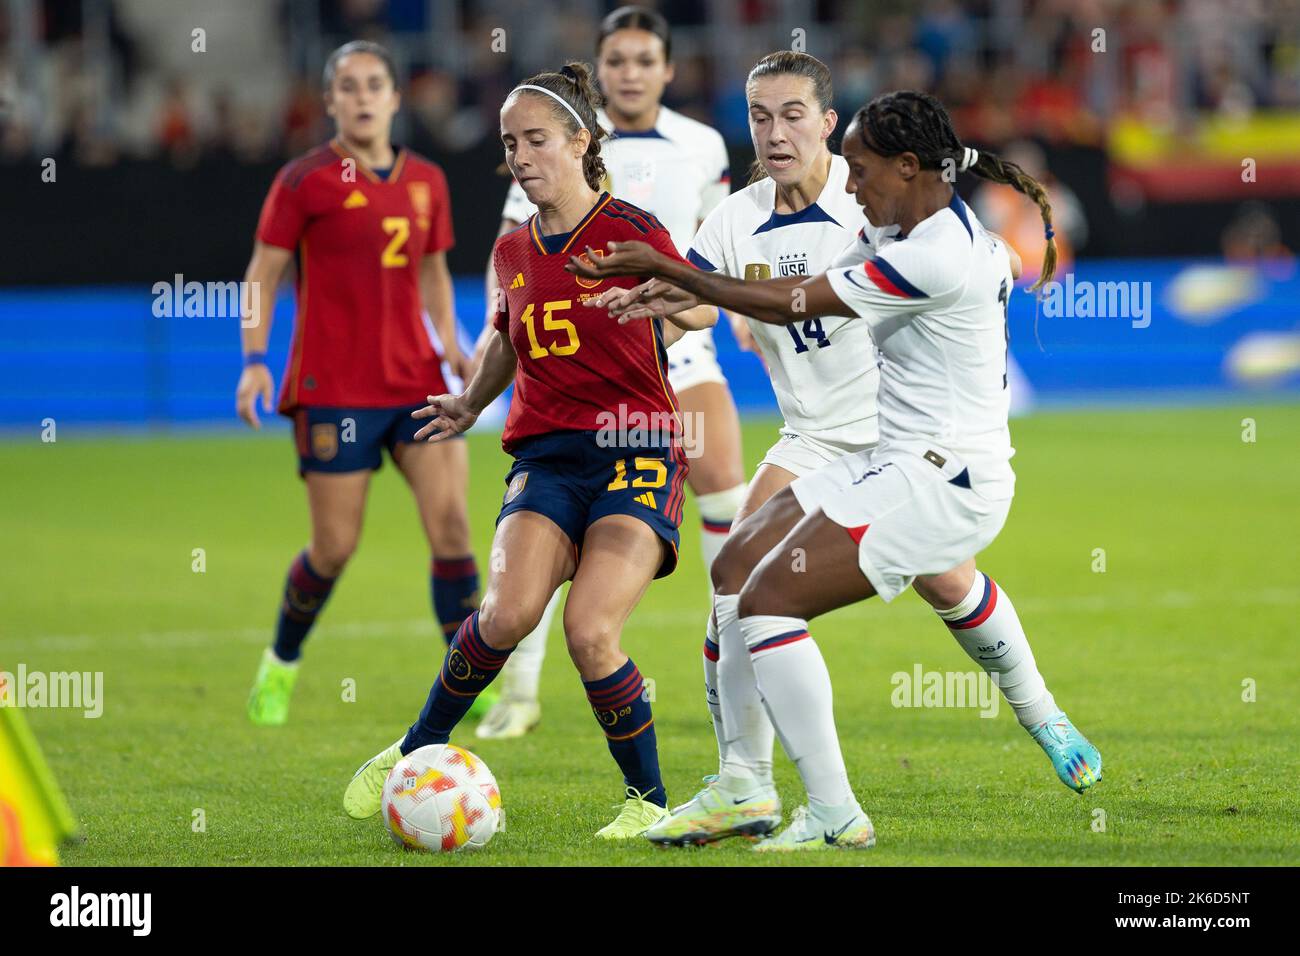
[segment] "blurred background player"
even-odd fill
[[[434,610],[448,642],[478,599],[478,575],[470,547],[467,509],[468,457],[463,441],[432,445],[412,441],[417,425],[409,416],[429,390],[446,388],[439,360],[422,312],[422,304],[439,332],[448,366],[459,373],[466,365],[456,343],[452,285],[444,254],[454,244],[446,179],[438,166],[390,143],[391,125],[400,103],[392,61],[384,47],[358,40],[333,51],[324,68],[325,102],[338,130],[334,139],[284,166],[264,202],[248,272],[245,314],[261,319],[242,330],[244,369],[237,388],[237,412],[251,427],[260,428],[256,400],[270,411],[274,383],[265,359],[277,285],[291,262],[297,260],[297,308],[293,343],[279,401],[279,413],[290,416],[311,516],[311,541],[290,565],[273,645],[264,652],[248,704],[248,717],[258,725],[285,723],[303,643],[359,541],[370,479],[386,447],[413,492],[432,555],[431,585]]]
[[[515,387],[502,445],[514,458],[493,544],[493,568],[483,606],[468,617],[453,640],[421,714],[403,738],[362,765],[344,793],[345,812],[359,820],[379,811],[384,780],[401,756],[426,745],[445,743],[473,702],[498,674],[519,642],[535,629],[548,603],[563,582],[572,580],[563,617],[567,645],[611,754],[622,772],[626,798],[616,819],[596,833],[604,839],[634,838],[667,813],[649,693],[635,664],[619,647],[623,626],[653,580],[674,570],[687,466],[675,398],[667,379],[665,330],[662,323],[617,326],[602,313],[578,307],[603,284],[573,277],[563,269],[570,253],[637,237],[684,265],[668,232],[654,216],[599,189],[605,177],[596,107],[600,101],[586,65],[572,62],[560,71],[537,74],[511,92],[501,110],[501,134],[510,171],[539,210],[523,226],[497,240],[492,258],[503,295],[481,363],[464,394],[434,396],[414,417],[433,420],[415,434],[438,442],[471,428],[484,408],[514,381]],[[622,406],[651,424],[635,432],[604,424],[604,411]]]
[[[700,269],[749,280],[824,272],[852,242],[865,220],[853,193],[845,189],[849,165],[827,147],[837,124],[830,69],[814,56],[783,50],[762,58],[748,74],[749,125],[757,159],[752,184],[729,196],[711,212],[693,239],[686,259]],[[818,317],[784,327],[746,320],[769,373],[783,420],[778,441],[768,451],[751,480],[735,521],[737,526],[779,490],[836,458],[872,447],[877,439],[875,393],[879,378],[874,347],[867,324],[850,317]],[[725,758],[727,734],[718,690],[720,665],[750,669],[747,653],[720,655],[717,613],[734,619],[736,595],[715,594],[703,648],[706,698],[718,743],[720,769]],[[769,765],[775,734],[758,698],[734,694],[725,704],[752,734],[765,736]],[[673,322],[714,321],[717,307],[703,304],[674,314]],[[586,304],[600,308],[617,301],[636,302],[636,295],[613,290]],[[635,308],[620,312],[629,319],[652,314]]]
[[[597,114],[601,126],[614,134],[602,152],[609,175],[603,187],[621,199],[650,211],[665,225],[678,249],[685,252],[702,220],[730,191],[730,163],[723,138],[715,129],[665,107],[660,100],[673,77],[669,24],[662,15],[645,7],[625,6],[610,13],[601,23],[596,49],[597,75],[607,105]],[[710,327],[684,334],[668,351],[669,379],[681,404],[692,462],[688,481],[700,513],[702,550],[706,573],[722,545],[745,494],[739,420],[733,399],[716,357]],[[503,677],[504,692],[500,701],[484,718],[475,733],[482,738],[509,738],[523,735],[541,719],[538,686],[550,620],[561,597],[557,594],[548,606],[536,632],[518,646]],[[516,181],[510,187],[502,214],[501,235],[515,228],[536,210]],[[487,280],[489,312],[495,299],[495,278],[490,267]],[[740,342],[753,345],[743,324],[732,323]]]

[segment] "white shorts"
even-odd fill
[[[711,382],[726,385],[726,379],[717,361],[711,328],[683,333],[682,337],[667,349],[669,383],[675,393],[680,393],[698,385]]]
[[[997,537],[1009,513],[1011,499],[987,499],[971,488],[952,483],[961,480],[966,467],[956,456],[935,447],[934,458],[896,449],[867,451],[837,459],[809,476],[798,479],[790,487],[806,514],[819,509],[858,541],[859,568],[883,600],[889,602],[909,587],[916,576],[946,572],[978,554]]]
[[[793,474],[798,478],[812,474],[826,465],[840,458],[870,449],[875,445],[843,445],[826,441],[783,428],[779,439],[768,451],[759,465],[775,465]]]

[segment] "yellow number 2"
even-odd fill
[[[392,237],[381,255],[381,265],[386,268],[396,268],[405,267],[408,263],[408,257],[401,251],[410,234],[410,225],[408,217],[384,217],[381,222],[382,230]]]

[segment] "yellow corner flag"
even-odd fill
[[[77,833],[77,824],[43,757],[21,710],[17,707],[0,703],[0,866],[57,866],[59,844]],[[0,699],[5,696],[0,687]]]

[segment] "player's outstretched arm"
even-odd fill
[[[276,292],[280,281],[293,256],[293,251],[257,240],[246,273],[241,292],[241,343],[245,364],[237,386],[236,407],[238,416],[256,430],[261,428],[256,401],[261,398],[263,411],[270,414],[274,407],[274,382],[265,358],[270,335]]]
[[[785,325],[820,316],[853,314],[835,293],[824,274],[803,280],[793,277],[761,281],[748,281],[698,269],[683,261],[675,261],[642,242],[610,242],[608,255],[597,255],[592,249],[587,249],[587,261],[571,256],[565,270],[591,280],[623,275],[652,275],[695,295],[699,299],[770,324]]]
[[[483,409],[505,390],[514,378],[517,366],[517,357],[507,335],[498,331],[488,342],[475,375],[466,390],[460,395],[426,396],[430,404],[411,413],[414,419],[433,419],[414,434],[415,440],[441,441],[465,432],[473,426]]]
[[[661,280],[652,279],[630,289],[611,288],[599,296],[582,301],[585,307],[605,309],[622,324],[638,319],[662,317],[684,332],[712,328],[716,323],[718,315],[716,306],[700,304],[698,297]]]

